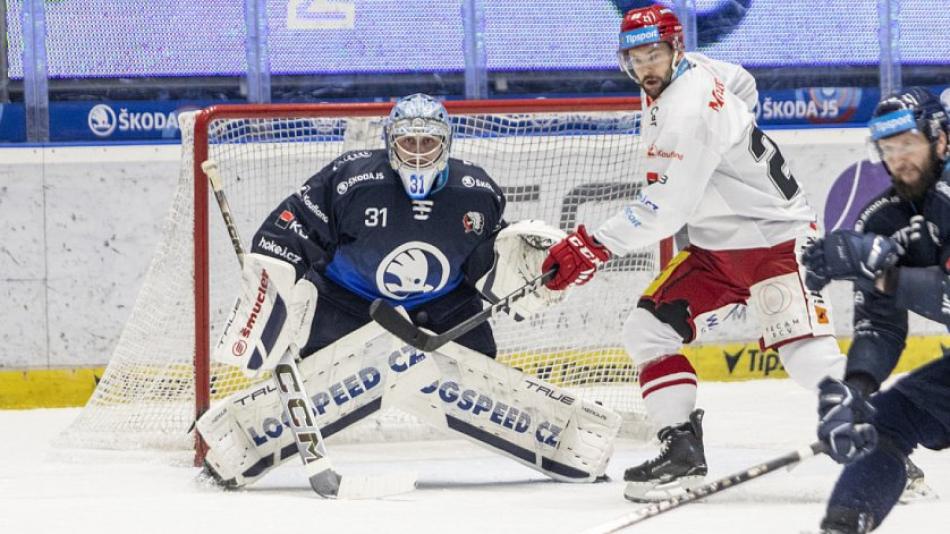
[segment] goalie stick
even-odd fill
[[[583,532],[583,534],[607,534],[617,532],[678,507],[744,483],[784,467],[794,465],[806,459],[827,452],[826,444],[819,441],[797,450],[749,468],[745,470],[703,485],[689,489],[685,493],[649,505]]]
[[[312,400],[305,390],[303,381],[296,364],[294,352],[289,348],[282,356],[273,373],[281,403],[284,408],[311,486],[316,493],[325,498],[354,499],[374,499],[407,492],[415,488],[415,475],[408,473],[369,476],[341,475],[334,470],[321,433],[313,419],[314,409]],[[239,262],[243,267],[245,252],[225,195],[216,162],[212,160],[206,160],[200,165],[208,178]]]
[[[370,316],[388,331],[406,343],[423,352],[430,352],[458,338],[492,317],[500,311],[507,311],[512,303],[537,290],[543,284],[555,275],[556,270],[552,269],[533,279],[520,288],[493,304],[441,334],[430,333],[414,325],[408,318],[386,301],[382,299],[377,299],[370,305]]]

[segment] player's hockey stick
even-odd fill
[[[311,399],[304,389],[304,384],[296,364],[294,351],[288,347],[274,370],[274,377],[281,403],[284,408],[311,486],[316,493],[325,498],[356,499],[373,499],[408,492],[415,488],[415,476],[407,473],[396,473],[387,475],[365,476],[348,475],[344,477],[335,471],[328,455],[322,435],[313,418],[315,411]],[[245,252],[225,195],[216,162],[209,160],[202,163],[202,168],[208,177],[239,262],[243,267]]]
[[[678,507],[744,483],[787,466],[791,466],[804,460],[823,453],[827,451],[826,445],[819,441],[802,448],[720,479],[688,490],[683,494],[659,501],[617,518],[611,521],[585,531],[583,534],[605,534],[614,533]]]
[[[556,270],[552,269],[533,279],[520,288],[450,329],[440,334],[431,333],[418,327],[386,301],[382,299],[377,299],[370,305],[370,316],[385,329],[406,343],[423,352],[433,351],[445,344],[458,338],[492,317],[500,311],[507,311],[512,303],[537,290],[543,284],[555,275]]]

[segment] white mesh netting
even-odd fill
[[[193,270],[193,161],[195,114],[180,116],[183,142],[180,179],[159,248],[149,268],[135,307],[96,391],[62,442],[82,447],[188,449],[194,446],[192,428],[195,403],[193,364],[195,336]],[[480,164],[504,189],[508,201],[506,219],[540,218],[568,231],[581,222],[593,228],[627,203],[640,188],[639,111],[453,115],[455,134],[451,155]],[[587,285],[575,289],[565,301],[535,319],[518,323],[503,316],[494,322],[499,351],[499,360],[618,410],[628,419],[624,434],[641,436],[648,432],[633,367],[620,342],[621,325],[642,290],[660,268],[656,249],[613,260]],[[208,155],[218,163],[236,223],[246,244],[262,221],[281,200],[294,192],[313,174],[344,151],[382,147],[381,118],[321,118],[302,112],[298,118],[268,118],[265,110],[250,118],[211,121],[208,132]],[[214,202],[209,200],[210,284],[211,341],[215,341],[236,293],[240,269]],[[427,433],[406,416],[389,412],[332,438],[365,440],[422,437]],[[211,396],[213,402],[249,385],[238,370],[214,364],[211,373]]]

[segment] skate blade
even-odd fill
[[[341,477],[339,489],[335,497],[344,500],[357,500],[378,499],[414,491],[417,477],[415,473],[405,472],[370,476],[346,475]]]
[[[705,477],[701,476],[684,476],[666,483],[657,484],[653,482],[628,482],[624,490],[624,497],[629,501],[641,503],[648,503],[660,501],[683,495],[690,489],[702,484]]]
[[[899,503],[904,504],[909,504],[919,502],[938,500],[940,496],[928,485],[927,485],[923,478],[910,481],[907,485],[899,498]]]

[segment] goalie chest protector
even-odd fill
[[[370,301],[380,297],[411,310],[448,293],[464,281],[464,269],[477,272],[488,270],[492,254],[472,255],[482,245],[490,242],[501,224],[505,201],[501,190],[480,167],[457,159],[449,159],[447,177],[425,200],[409,199],[398,175],[391,167],[385,149],[345,153],[306,182],[304,186],[277,208],[255,237],[254,249],[292,261],[296,257],[299,276],[311,266],[337,284]],[[485,265],[465,265],[474,256]]]

